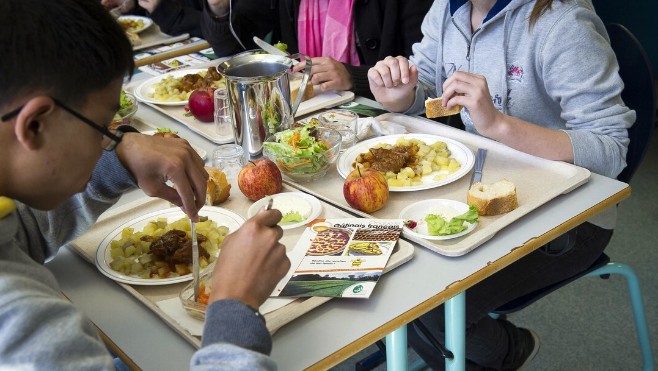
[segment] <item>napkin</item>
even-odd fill
[[[179,298],[175,298],[167,299],[156,302],[157,306],[166,314],[175,321],[178,325],[186,330],[193,336],[202,336],[203,330],[204,322],[198,319],[191,317],[186,311]],[[297,299],[295,298],[276,298],[272,297],[267,299],[261,306],[259,309],[260,313],[264,315],[279,309]]]
[[[359,118],[357,122],[357,137],[359,141],[378,136],[408,133],[404,126],[394,123],[386,121],[379,121],[374,118],[368,117]]]

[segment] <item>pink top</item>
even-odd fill
[[[360,60],[357,52],[352,13],[354,0],[301,0],[298,19],[298,41],[300,53],[313,57],[327,56],[341,62],[356,66],[360,66]]]

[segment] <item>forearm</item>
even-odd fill
[[[495,140],[517,150],[546,159],[562,161],[569,163],[574,163],[574,157],[573,146],[569,137],[564,131],[560,130],[549,129],[499,112],[495,124],[491,125],[485,130],[478,128],[478,132],[482,135]]]
[[[187,6],[182,6],[178,1],[164,0],[150,13],[151,17],[160,27],[163,32],[173,35],[188,33],[193,36],[202,37],[201,24],[202,10]]]

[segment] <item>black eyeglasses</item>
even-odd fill
[[[84,123],[88,125],[102,134],[103,134],[103,140],[101,143],[102,148],[106,151],[113,151],[121,141],[124,133],[120,130],[113,134],[106,126],[99,125],[63,103],[55,98],[51,97],[56,104],[77,118]],[[0,117],[1,121],[4,122],[9,120],[16,116],[22,110],[24,106],[21,106],[5,114]]]

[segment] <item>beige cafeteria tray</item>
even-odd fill
[[[110,210],[101,216],[99,220],[87,233],[71,243],[74,250],[91,263],[94,264],[97,250],[102,240],[119,226],[142,215],[172,207],[168,202],[154,198],[143,198]],[[142,286],[117,283],[161,317],[165,322],[194,346],[200,346],[200,338],[191,334],[173,318],[160,309],[156,303],[162,300],[177,298],[180,292],[189,282],[184,282],[167,285],[155,286]],[[272,333],[293,320],[331,299],[324,297],[312,297],[310,298],[300,298],[272,312],[265,314],[268,329]],[[253,203],[242,195],[238,188],[232,183],[231,195],[227,201],[219,206],[235,212],[246,218],[248,209]],[[385,273],[412,259],[414,252],[414,246],[406,241],[400,240],[386,267]],[[318,218],[352,218],[355,216],[321,201],[323,210]],[[293,229],[284,230],[284,235],[281,241],[289,249],[293,249],[305,228],[301,227]],[[283,192],[297,191],[284,184]]]
[[[507,179],[515,183],[518,195],[519,207],[511,212],[496,216],[481,216],[478,224],[473,232],[462,237],[449,240],[433,241],[404,235],[404,237],[436,252],[448,256],[458,256],[466,254],[490,239],[499,231],[540,206],[561,194],[567,193],[588,181],[590,173],[587,169],[562,162],[543,159],[515,150],[492,140],[419,117],[388,113],[375,118],[378,120],[391,122],[405,126],[408,132],[430,134],[457,140],[465,145],[475,153],[478,148],[486,148],[488,152],[483,170],[482,183],[491,183],[501,179]],[[472,170],[457,181],[435,188],[410,192],[391,192],[387,205],[382,209],[369,215],[350,208],[342,194],[344,180],[333,167],[320,182],[303,183],[299,184],[288,182],[292,186],[340,207],[363,216],[386,219],[399,218],[400,211],[409,204],[428,199],[450,199],[465,203]]]
[[[234,142],[233,135],[225,136],[220,136],[215,131],[214,122],[207,123],[201,122],[186,112],[184,106],[159,105],[147,102],[140,102],[140,104],[145,104],[181,123],[193,131],[214,143],[221,144]],[[318,92],[315,96],[301,103],[296,114],[297,118],[316,111],[336,106],[354,100],[354,93],[349,91],[340,91],[338,92],[328,92],[322,93]]]

